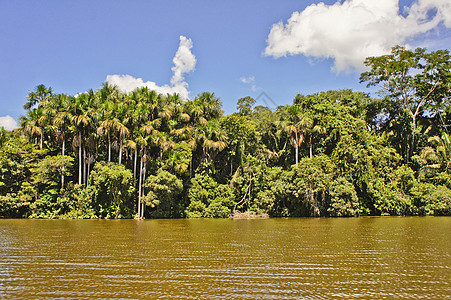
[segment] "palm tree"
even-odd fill
[[[46,86],[42,84],[37,86],[36,86],[35,90],[30,92],[29,93],[27,97],[27,102],[23,105],[24,109],[29,110],[31,110],[32,107],[49,98],[53,95],[53,90],[50,86],[49,88],[45,87]]]
[[[227,137],[225,133],[221,128],[217,119],[213,119],[208,122],[205,126],[198,126],[196,130],[196,144],[202,146],[203,160],[206,162],[213,161],[216,154],[223,150],[227,147]]]
[[[78,95],[75,99],[71,108],[71,117],[70,119],[71,123],[74,127],[76,135],[73,141],[73,145],[78,148],[79,154],[79,185],[83,184],[83,166],[85,165],[83,162],[83,139],[86,132],[89,126],[92,125],[92,119],[89,113],[87,114],[88,108],[95,109],[93,106],[94,94],[91,90],[90,92]]]
[[[74,99],[66,94],[60,94],[52,96],[49,101],[45,101],[40,103],[45,103],[43,106],[44,113],[49,119],[51,124],[50,127],[55,136],[57,141],[61,142],[62,146],[62,156],[66,155],[65,154],[66,138],[66,132],[69,124],[71,116],[69,110],[70,105]],[[64,189],[64,166],[61,173],[61,188]]]
[[[199,124],[206,125],[209,120],[219,118],[223,113],[221,107],[222,103],[220,102],[219,98],[214,95],[214,93],[205,92],[194,98],[192,102],[191,100],[189,114],[191,115],[191,119],[192,125]]]
[[[144,131],[141,130],[137,132],[136,139],[137,144],[140,149],[139,153],[140,157],[139,177],[138,184],[138,202],[137,213],[138,211],[137,217],[141,219],[144,215],[144,203],[140,200],[144,194],[143,187],[143,182],[145,181],[146,169],[147,162],[149,159],[147,152],[148,136],[145,135]]]
[[[309,116],[302,114],[301,110],[299,106],[294,104],[285,108],[287,122],[285,126],[285,130],[290,138],[291,143],[295,149],[295,159],[296,167],[298,166],[299,154],[299,148],[304,141],[305,135],[308,131],[308,128],[311,128],[313,124],[313,120]]]
[[[130,130],[129,129],[126,125],[130,121],[130,117],[127,115],[129,114],[128,107],[125,102],[121,102],[114,106],[115,113],[116,119],[115,117],[114,128],[117,133],[118,133],[119,139],[119,153],[118,164],[121,165],[122,161],[122,157],[123,143],[126,137],[130,134]]]
[[[434,136],[429,138],[428,140],[431,144],[435,146],[435,149],[431,147],[427,147],[422,150],[420,157],[426,162],[431,161],[436,163],[428,164],[422,168],[424,168],[429,170],[434,169],[441,169],[446,172],[449,172],[451,169],[451,140],[449,135],[444,131],[441,136]]]
[[[39,145],[40,149],[44,148],[43,147],[43,141],[44,129],[42,125],[42,117],[43,113],[42,109],[35,109],[28,111],[27,116],[20,117],[20,124],[24,132],[28,135],[30,139],[34,139],[34,143]],[[39,137],[39,142],[37,141]]]
[[[111,162],[112,138],[112,134],[115,130],[118,125],[118,121],[115,117],[115,107],[122,99],[121,95],[117,86],[111,85],[105,82],[100,89],[96,93],[99,103],[99,123],[97,129],[98,134],[107,138],[108,146],[108,162]]]
[[[65,156],[65,151],[66,131],[70,123],[71,116],[69,110],[71,104],[75,99],[65,94],[57,94],[44,108],[44,113],[51,118],[52,130],[55,134],[57,140],[61,142],[62,146],[62,155]]]

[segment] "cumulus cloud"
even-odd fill
[[[19,127],[15,119],[10,116],[11,115],[8,115],[0,117],[0,127],[2,127],[6,130],[11,130],[15,129]]]
[[[173,59],[174,67],[172,67],[173,75],[171,79],[171,84],[174,86],[182,85],[183,86],[189,86],[185,81],[184,75],[187,73],[192,72],[195,68],[197,62],[195,56],[192,54],[191,49],[193,45],[191,39],[187,39],[185,36],[180,36],[180,44],[178,49]]]
[[[356,70],[360,72],[363,68],[363,62],[366,57],[381,55],[390,52],[391,47],[397,44],[403,44],[409,39],[433,29],[442,23],[447,27],[451,27],[451,0],[419,0],[410,6],[405,8],[405,15],[400,15],[398,0],[345,0],[329,6],[322,3],[311,5],[301,12],[294,12],[286,24],[280,22],[273,25],[267,39],[267,46],[265,50],[265,55],[277,58],[289,55],[303,55],[315,58],[330,58],[334,60],[334,70],[338,72]]]
[[[171,79],[171,85],[167,84],[160,86],[151,81],[145,81],[141,78],[136,78],[130,75],[107,75],[106,82],[110,84],[117,85],[121,91],[128,93],[136,89],[136,88],[147,87],[150,89],[162,94],[167,94],[178,93],[183,98],[189,98],[188,84],[185,80],[185,75],[190,72],[194,71],[197,62],[196,58],[191,51],[193,45],[191,39],[189,39],[184,36],[180,36],[180,42],[179,47],[173,59],[174,66],[172,67],[173,75]]]

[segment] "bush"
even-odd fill
[[[90,187],[93,199],[92,206],[95,212],[96,216],[103,218],[131,218],[133,215],[133,210],[134,204],[132,196],[134,191],[133,182],[133,173],[122,165],[114,163],[97,162],[94,166],[92,173],[90,175]]]
[[[332,183],[329,191],[331,199],[330,207],[328,210],[330,216],[344,217],[359,216],[359,201],[355,190],[353,185],[343,177],[340,177],[335,180]]]
[[[435,186],[429,183],[419,183],[412,188],[412,193],[414,200],[415,205],[417,206],[418,210],[421,215],[451,215],[451,190],[444,186]]]
[[[214,181],[214,179],[207,175],[197,174],[191,181],[191,186],[188,192],[188,196],[190,203],[186,210],[186,215],[191,218],[206,217],[210,218],[221,217],[227,217],[230,213],[235,203],[234,201],[235,197],[231,189],[228,185],[221,185]]]
[[[148,192],[141,200],[148,206],[155,208],[151,213],[151,217],[180,217],[181,211],[179,198],[183,190],[183,182],[174,175],[169,172],[159,168],[156,175],[152,175],[147,178],[144,187],[150,190]]]

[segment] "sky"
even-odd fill
[[[348,88],[358,91],[374,93],[359,82],[359,74],[364,70],[363,61],[365,57],[387,54],[393,45],[402,45],[408,48],[425,47],[430,51],[451,48],[451,0],[329,0],[323,1],[263,0],[245,1],[241,0],[215,1],[202,0],[130,1],[72,0],[10,1],[0,0],[0,126],[10,129],[16,127],[19,116],[24,114],[23,105],[29,92],[40,84],[52,87],[55,93],[77,94],[91,89],[96,90],[105,82],[115,84],[126,93],[138,87],[147,86],[162,93],[178,93],[189,100],[204,91],[212,92],[221,99],[226,115],[235,112],[237,100],[248,95],[257,100],[257,104],[275,108],[279,105],[291,104],[297,94],[310,94],[322,91]]]

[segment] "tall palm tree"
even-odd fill
[[[34,109],[30,111],[29,110],[26,116],[20,117],[20,123],[21,127],[25,133],[30,139],[34,139],[34,143],[38,145],[42,150],[43,146],[44,129],[42,125],[41,118],[43,114],[42,109]]]
[[[139,153],[140,157],[139,177],[138,182],[138,198],[137,217],[141,219],[144,215],[144,204],[141,200],[144,194],[143,187],[143,183],[145,180],[146,170],[146,166],[149,159],[147,150],[148,140],[148,135],[146,136],[145,132],[140,129],[137,133],[136,140],[137,144],[140,149]]]
[[[122,163],[122,159],[123,143],[126,137],[130,134],[130,130],[129,129],[126,125],[131,121],[131,119],[129,115],[129,108],[124,101],[119,103],[118,103],[114,106],[115,114],[115,118],[114,127],[115,131],[118,135],[119,139],[119,153],[118,164],[121,165]]]
[[[285,108],[286,118],[287,122],[285,126],[285,130],[290,138],[291,143],[295,149],[295,159],[296,167],[298,167],[299,155],[299,148],[303,142],[306,134],[309,128],[313,127],[313,119],[303,113],[298,105],[294,104]]]
[[[66,143],[66,134],[70,121],[71,116],[69,110],[70,105],[74,99],[66,94],[58,94],[49,99],[49,101],[42,102],[40,103],[45,103],[43,107],[44,113],[50,120],[50,125],[52,133],[55,135],[57,141],[61,142],[61,146],[62,148],[61,153],[63,157],[65,155]],[[61,188],[64,189],[64,166],[61,173]]]
[[[27,101],[24,105],[24,109],[29,110],[31,110],[33,106],[49,98],[53,95],[53,90],[50,86],[49,88],[45,87],[46,86],[42,84],[37,86],[36,86],[35,90],[30,92],[29,93],[27,97]]]
[[[100,104],[99,115],[99,121],[97,129],[97,134],[101,136],[106,137],[107,141],[108,153],[108,162],[111,162],[111,157],[113,138],[112,136],[117,126],[117,120],[114,115],[114,109],[115,103],[105,98]]]
[[[66,136],[66,132],[70,123],[70,119],[71,117],[69,109],[71,104],[74,100],[74,98],[65,94],[58,94],[45,106],[44,111],[46,115],[50,116],[51,120],[52,128],[57,140],[61,142],[62,151],[62,155],[65,156]]]
[[[83,165],[84,167],[83,158],[83,140],[86,133],[93,120],[87,112],[89,107],[93,104],[94,93],[91,90],[90,92],[78,95],[75,99],[71,108],[71,116],[70,120],[75,130],[75,136],[73,141],[73,145],[78,148],[79,156],[79,184],[82,185],[83,183]]]
[[[217,153],[223,150],[227,147],[227,137],[225,133],[220,126],[217,119],[210,120],[205,126],[201,125],[197,127],[196,132],[196,144],[202,147],[203,159],[206,162],[212,162]]]

